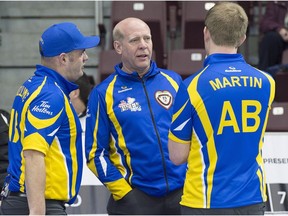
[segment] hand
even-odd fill
[[[279,31],[279,33],[282,38],[285,42],[288,42],[288,33],[287,29],[283,28],[282,27]]]

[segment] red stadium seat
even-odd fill
[[[182,41],[182,45],[184,49],[195,49],[204,48],[203,33],[205,19],[207,12],[210,8],[214,6],[215,2],[203,1],[183,1],[182,6],[182,21],[181,27]]]
[[[100,81],[102,81],[106,78],[112,73],[114,72],[114,66],[119,63],[121,62],[121,57],[118,53],[117,55],[116,51],[113,49],[109,50],[104,50],[100,52],[99,61],[99,67],[100,77]]]
[[[266,130],[268,132],[288,132],[288,102],[274,102],[272,105],[272,107],[269,113],[269,117]]]
[[[281,102],[288,102],[288,93],[287,89],[288,81],[288,72],[277,72],[275,76],[274,77],[276,86],[275,97],[274,101]]]
[[[168,59],[168,69],[173,70],[181,75],[183,79],[184,79],[197,71],[203,67],[203,62],[205,58],[206,54],[205,49],[181,49],[179,50],[173,50],[169,52]]]

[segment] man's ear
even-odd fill
[[[242,36],[237,47],[236,48],[240,47],[244,42],[246,39],[246,35]]]
[[[58,57],[59,62],[62,64],[66,63],[68,60],[69,56],[65,53],[61,53]]]
[[[122,47],[120,42],[118,41],[114,41],[113,44],[115,50],[118,54],[122,54]]]
[[[204,40],[205,41],[209,40],[210,38],[210,33],[207,27],[205,26],[203,30]]]

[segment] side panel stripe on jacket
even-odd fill
[[[22,110],[20,124],[19,129],[20,127],[21,135],[20,140],[22,140],[24,139],[25,121],[25,114],[30,104],[36,97],[41,91],[43,87],[46,82],[47,77],[45,77],[45,78],[41,84],[33,93],[27,100],[24,105]],[[24,171],[25,163],[24,157],[22,151],[21,156],[22,157],[21,164],[22,164],[20,170],[21,170],[21,174],[19,180],[19,184],[22,185],[20,189],[21,192],[24,192],[24,176],[25,172],[22,171]],[[14,133],[18,133],[17,126],[18,123],[14,121],[17,121],[17,118],[15,118],[13,123],[14,129]],[[14,137],[18,137],[19,139],[19,134],[14,134],[13,140],[14,142]],[[11,117],[14,118],[14,115]],[[10,136],[10,140],[12,140],[11,138]],[[17,139],[16,141],[18,141]]]
[[[259,148],[259,154],[258,154],[256,159],[258,164],[261,169],[260,171],[258,168],[257,174],[259,178],[260,184],[260,190],[264,201],[267,201],[266,184],[264,172],[264,164],[263,162],[261,150],[263,146],[263,139],[260,139]],[[269,103],[269,107],[267,110],[264,124],[264,128],[263,126],[261,137],[264,137],[265,132],[267,123],[268,121],[269,112],[271,108],[271,105],[274,99],[275,93],[275,82],[271,76],[266,74],[259,70],[262,74],[266,76],[269,81],[270,85],[270,92]]]
[[[71,136],[70,141],[70,151],[72,159],[72,175],[67,175],[73,178],[68,180],[71,182],[66,185],[70,186],[70,193],[71,193],[70,197],[74,197],[76,194],[77,181],[77,177],[76,173],[78,173],[78,168],[77,161],[76,161],[78,157],[77,156],[77,151],[75,143],[76,143],[76,136]],[[65,95],[64,93],[63,93],[65,100],[65,107],[68,117],[69,121],[69,125],[73,125],[75,121],[73,113],[71,107],[70,109],[70,104],[68,99]],[[78,134],[77,133],[76,127],[70,127],[71,132],[70,133],[74,134]],[[68,197],[67,197],[68,199],[70,198]]]
[[[113,123],[116,131],[118,135],[118,141],[120,149],[122,150],[127,157],[126,160],[127,160],[127,164],[130,170],[131,171],[132,171],[131,166],[131,159],[129,155],[130,155],[127,151],[125,139],[123,134],[122,129],[115,115],[113,107],[114,102],[113,97],[113,95],[114,85],[117,79],[118,75],[116,75],[109,85],[106,92],[105,98],[107,105],[107,112],[109,116],[109,117]],[[127,172],[125,168],[122,164],[123,164],[122,159],[119,154],[112,154],[110,157],[111,161],[115,164],[120,164],[122,165],[120,171],[123,176],[126,176]],[[116,146],[112,145],[114,146],[110,146],[112,149],[112,151],[117,152]]]
[[[214,133],[213,128],[210,122],[207,110],[206,111],[205,105],[202,99],[197,90],[197,86],[198,80],[201,75],[208,67],[207,67],[195,77],[188,88],[188,92],[194,92],[193,96],[190,97],[191,102],[193,106],[194,106],[196,110],[202,110],[202,112],[198,113],[200,120],[205,127],[204,126],[205,133],[208,138],[207,148],[209,159],[209,166],[207,172],[207,177],[204,176],[204,180],[205,178],[207,183],[206,195],[206,199],[207,199],[205,207],[210,208],[211,198],[211,193],[212,191],[214,174],[218,158],[213,135]],[[203,203],[205,203],[204,198],[203,196]],[[199,108],[199,105],[204,107]]]
[[[167,79],[171,84],[177,93],[179,86],[175,81],[176,80],[174,80],[169,76],[166,74],[162,72],[160,72],[163,76],[167,78]]]
[[[89,159],[97,157],[95,156],[97,147],[97,133],[99,126],[99,118],[100,104],[98,99],[97,107],[96,120],[95,124],[95,128],[93,130],[93,142],[92,147],[89,153],[88,159],[90,160],[89,163],[87,164],[89,168],[90,169],[91,169],[94,174],[98,177],[98,173],[96,167],[95,160],[91,160]],[[102,167],[105,174],[106,176],[107,170],[107,165],[103,165]],[[100,158],[101,156],[100,161],[103,157],[102,151]]]

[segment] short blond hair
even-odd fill
[[[215,44],[219,46],[230,46],[239,47],[241,43],[242,39],[246,34],[247,29],[248,25],[248,18],[246,13],[242,7],[236,3],[232,2],[218,2],[209,10],[206,16],[205,21],[205,25],[209,31],[212,39]]]

